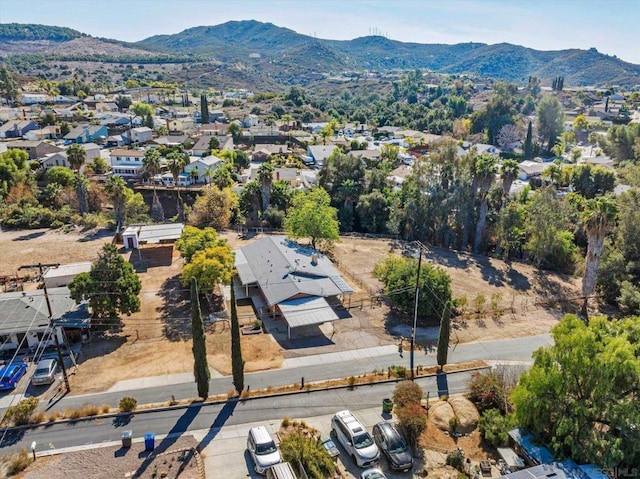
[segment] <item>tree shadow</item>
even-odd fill
[[[506,275],[508,284],[514,289],[520,291],[526,291],[531,289],[531,284],[528,278],[524,275],[515,269],[510,266],[508,270]]]
[[[180,436],[186,432],[191,424],[198,415],[202,407],[203,403],[199,402],[188,406],[183,414],[174,425],[165,437],[154,449],[154,451],[145,451],[138,456],[146,458],[136,471],[133,477],[141,477],[157,455],[167,451],[176,441]]]
[[[5,432],[0,435],[0,449],[3,448],[12,446],[20,442],[24,436],[25,433],[25,429],[15,430],[11,430],[7,429]]]
[[[38,232],[27,233],[29,234],[22,235],[13,239],[13,241],[25,241],[37,238],[45,235],[47,231],[36,231]]]
[[[112,424],[115,428],[123,427],[127,425],[131,422],[132,415],[127,413],[116,416],[117,417],[113,417]]]
[[[164,324],[163,330],[165,337],[171,341],[181,341],[190,339],[192,337],[191,316],[190,293],[188,289],[183,287],[180,281],[180,275],[176,275],[165,280],[160,289],[159,295],[162,299],[162,304],[157,310],[161,320]]]
[[[232,398],[227,401],[219,412],[209,430],[198,446],[198,451],[203,451],[217,435],[228,419],[232,416],[239,401],[238,398]]]

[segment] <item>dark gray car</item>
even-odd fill
[[[406,472],[412,469],[413,465],[413,458],[406,443],[395,427],[391,424],[386,422],[377,423],[373,428],[373,436],[378,447],[388,459],[389,464],[392,469]]]

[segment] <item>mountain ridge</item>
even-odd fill
[[[258,74],[262,71],[274,81],[286,84],[295,83],[296,74],[301,77],[319,73],[332,74],[347,70],[368,70],[387,71],[397,69],[428,69],[439,73],[460,74],[465,73],[487,78],[523,83],[531,76],[537,76],[546,84],[559,75],[565,77],[565,86],[603,86],[615,84],[633,86],[640,84],[640,66],[598,52],[595,48],[545,51],[507,43],[489,44],[474,42],[451,44],[431,44],[399,41],[380,36],[365,36],[347,40],[328,40],[305,35],[288,28],[253,20],[239,20],[215,25],[191,27],[175,34],[155,35],[134,43],[110,39],[99,38],[65,27],[28,24],[0,24],[1,56],[21,55],[29,53],[52,53],[63,55],[67,52],[78,52],[86,42],[89,51],[100,52],[118,59],[134,53],[139,56],[147,54],[158,53],[168,56],[189,56],[195,62],[213,60]]]

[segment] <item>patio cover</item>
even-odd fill
[[[284,301],[278,304],[278,306],[288,326],[288,336],[290,340],[291,328],[321,324],[339,319],[332,307],[327,302],[325,298],[321,297],[305,297]]]

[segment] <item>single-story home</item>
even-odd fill
[[[48,289],[49,302],[51,306],[53,325],[49,322],[49,314],[44,290],[19,291],[0,294],[0,350],[13,351],[17,350],[26,354],[36,348],[54,344],[54,330],[60,343],[65,344],[63,329],[71,340],[80,340],[82,335],[87,334],[90,326],[91,315],[87,303],[78,304],[71,298],[69,289],[65,287]]]
[[[526,160],[519,163],[519,179],[526,180],[535,177],[541,176],[544,171],[549,167],[549,163],[542,163],[529,160]]]
[[[254,161],[263,161],[267,160],[269,156],[274,155],[282,155],[286,156],[289,155],[290,151],[287,145],[269,144],[256,144],[253,151],[251,158]]]
[[[287,325],[289,338],[291,334],[291,329],[303,326],[318,325],[340,319],[330,303],[340,302],[345,295],[351,295],[354,291],[334,267],[330,259],[314,250],[303,247],[281,234],[262,238],[241,248],[235,252],[235,264],[238,274],[238,282],[244,289],[244,297],[250,297],[249,289],[257,289],[259,294],[251,295],[256,311],[263,311],[277,318],[282,317]]]
[[[338,147],[334,145],[310,145],[307,149],[307,155],[306,159],[302,159],[307,163],[312,163],[319,167],[323,166],[325,161]]]
[[[181,223],[167,223],[165,224],[139,225],[130,225],[123,233],[123,241],[126,249],[137,249],[144,244],[155,244],[174,243],[181,235],[185,225]]]

